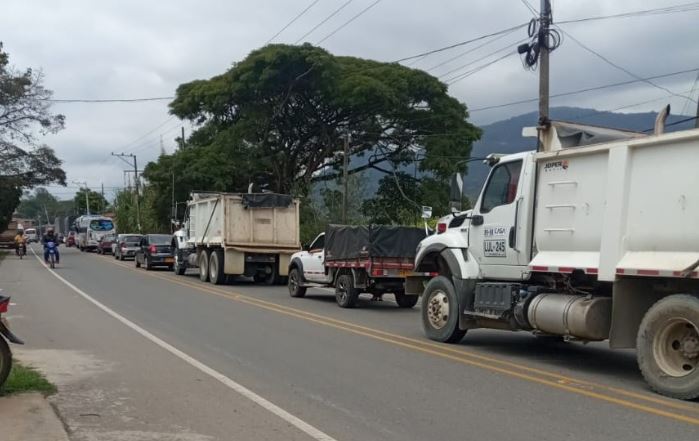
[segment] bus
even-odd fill
[[[75,220],[75,225],[77,232],[77,246],[82,251],[94,250],[98,247],[98,242],[104,235],[116,233],[112,218],[96,215],[84,215]]]

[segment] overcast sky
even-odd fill
[[[16,68],[42,68],[56,99],[110,99],[172,96],[178,84],[218,74],[262,45],[309,4],[312,0],[200,1],[94,1],[4,0],[0,20],[0,39]],[[333,53],[392,61],[527,22],[533,15],[520,0],[383,0],[320,45]],[[167,101],[129,103],[60,103],[53,110],[66,116],[66,130],[45,139],[64,161],[69,181],[87,181],[91,189],[104,185],[108,197],[123,183],[123,171],[127,166],[109,153],[127,151],[138,155],[139,166],[158,157],[161,135],[165,150],[171,153],[182,123],[167,114]],[[666,15],[656,15],[561,25],[570,35],[636,75],[644,77],[699,67],[699,10]],[[451,94],[473,109],[472,120],[479,125],[537,109],[536,102],[479,112],[474,109],[537,96],[537,72],[526,71],[515,54],[449,86]],[[568,37],[552,55],[551,94],[632,79],[584,50]],[[669,101],[675,113],[693,114],[697,106],[642,82],[628,86],[552,100],[552,105],[568,105],[606,110],[657,99],[624,112],[656,110]],[[553,0],[554,21],[678,5],[689,0]],[[320,0],[273,41],[293,43],[348,0]],[[514,48],[527,32],[521,29],[429,72],[439,76],[505,47]],[[376,0],[355,0],[303,40],[315,44]],[[688,94],[697,76],[694,72],[663,79],[656,82],[677,93]],[[472,48],[475,44],[409,62],[412,67],[428,69]],[[70,183],[68,188],[50,188],[60,198],[70,198],[76,186]],[[471,69],[508,52],[504,51],[471,65]],[[441,78],[447,79],[468,70],[464,68]],[[538,10],[539,1],[531,1]]]

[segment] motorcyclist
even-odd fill
[[[14,239],[15,244],[16,254],[19,255],[19,250],[21,249],[23,250],[25,255],[26,255],[26,239],[24,236],[24,231],[22,230],[18,230],[16,235]]]
[[[58,249],[58,239],[54,232],[53,228],[48,228],[45,235],[42,238],[42,243],[44,247],[44,258],[46,263],[49,264],[49,253],[48,242],[54,242],[55,262],[58,264],[60,260],[60,257]]]

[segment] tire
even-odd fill
[[[422,308],[421,313],[423,329],[427,337],[433,340],[446,343],[457,343],[462,340],[467,331],[459,329],[459,312],[458,301],[454,287],[451,281],[447,278],[443,276],[439,276],[432,279],[427,285],[422,296]]]
[[[202,282],[207,282],[209,279],[209,264],[208,266],[209,258],[209,250],[203,250],[200,252],[198,265],[199,267],[199,277]]]
[[[688,400],[699,398],[699,298],[691,295],[675,294],[664,298],[655,303],[645,314],[641,323],[637,337],[637,361],[643,377],[654,391],[673,398]]]
[[[224,264],[224,255],[222,250],[218,249],[212,252],[210,256],[209,263],[209,279],[212,284],[219,285],[225,283]]]
[[[400,308],[413,308],[417,303],[420,297],[416,295],[407,295],[403,292],[394,293],[396,302]]]
[[[288,282],[287,284],[289,291],[290,296],[296,298],[300,298],[305,296],[307,288],[300,286],[302,279],[300,270],[295,267],[289,271]]]
[[[0,389],[1,389],[8,377],[11,369],[12,363],[12,355],[9,346],[7,342],[4,338],[0,336]]]
[[[265,285],[270,286],[277,284],[278,280],[278,273],[277,264],[274,264],[271,268],[271,272],[265,275],[263,282]]]
[[[354,282],[352,274],[341,274],[338,278],[335,284],[336,301],[341,308],[353,308],[357,305],[357,301],[359,296],[359,290],[354,287]]]
[[[173,266],[173,271],[174,271],[176,275],[184,275],[186,271],[186,264],[180,262],[179,253],[180,252],[177,252],[175,258],[175,263]]]
[[[140,268],[141,266],[140,261],[139,263],[138,257],[136,254],[134,258],[135,266],[136,268]]]

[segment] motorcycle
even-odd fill
[[[26,254],[26,245],[24,244],[17,245],[16,253],[19,257],[21,261],[23,258]]]
[[[8,342],[16,344],[23,344],[25,343],[10,331],[7,321],[2,315],[3,313],[7,313],[10,301],[10,297],[4,296],[0,292],[0,335],[3,335],[0,338],[0,388],[5,383],[10,372],[12,364],[12,356]]]
[[[56,254],[56,243],[52,241],[46,242],[46,246],[48,250],[48,257],[51,270],[55,268]]]

